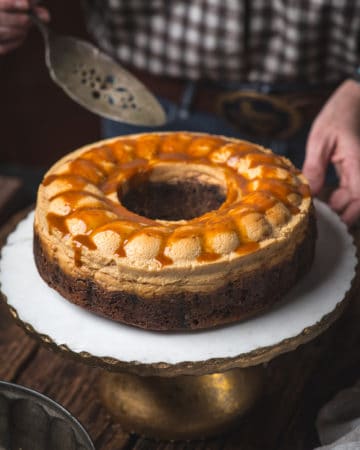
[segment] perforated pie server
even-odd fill
[[[82,40],[68,36],[58,35],[51,30],[31,11],[30,17],[41,32],[45,43],[45,59],[51,78],[74,100],[87,109],[101,116],[118,121],[136,125],[153,126],[158,126],[165,123],[166,116],[161,106],[157,100],[141,82],[107,55],[91,44]]]

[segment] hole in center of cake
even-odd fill
[[[185,220],[189,220],[202,215],[210,211],[218,209],[225,200],[226,194],[224,186],[215,180],[211,183],[211,178],[207,173],[204,178],[203,174],[196,176],[190,172],[188,175],[182,174],[182,179],[178,176],[156,176],[153,170],[153,173],[139,174],[132,177],[128,182],[126,188],[124,186],[118,191],[118,195],[121,202],[127,209],[139,215],[152,219],[172,221]]]

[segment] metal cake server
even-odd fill
[[[87,109],[104,117],[118,121],[136,125],[153,126],[159,126],[165,123],[166,117],[163,109],[157,100],[141,82],[107,55],[91,44],[82,40],[68,36],[58,35],[51,30],[38,18],[34,12],[30,10],[30,17],[41,32],[45,42],[45,61],[52,79],[57,84],[74,100]]]

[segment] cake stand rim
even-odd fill
[[[6,296],[0,293],[6,304],[13,319],[25,332],[41,344],[55,352],[67,355],[77,362],[82,362],[94,367],[98,367],[109,371],[126,372],[142,376],[156,376],[169,377],[187,375],[204,375],[214,373],[218,373],[237,368],[246,368],[266,363],[283,353],[287,353],[312,340],[327,330],[342,314],[349,302],[354,285],[354,281],[344,297],[331,312],[323,316],[321,320],[313,325],[304,329],[298,335],[287,338],[277,344],[256,349],[250,352],[227,358],[214,358],[201,361],[185,361],[173,364],[164,362],[150,363],[143,363],[136,361],[121,361],[113,357],[95,356],[86,351],[76,352],[72,350],[65,344],[58,344],[48,335],[37,332],[32,325],[20,319],[16,309],[8,304]]]
[[[354,267],[355,273],[350,285],[343,298],[338,302],[333,310],[326,314],[316,323],[305,328],[297,335],[284,339],[276,344],[255,349],[249,352],[229,357],[215,358],[199,361],[184,361],[176,363],[159,362],[151,363],[143,363],[136,361],[121,361],[113,357],[95,356],[85,351],[77,352],[72,350],[65,344],[57,344],[50,336],[37,332],[31,324],[22,320],[14,307],[10,305],[5,294],[0,291],[1,298],[3,299],[16,323],[28,334],[40,343],[53,351],[67,355],[73,359],[90,365],[112,371],[124,371],[143,376],[161,376],[168,377],[186,375],[204,375],[212,373],[222,372],[236,368],[244,368],[268,362],[277,356],[291,351],[315,338],[328,329],[341,315],[348,304],[355,286],[359,264],[359,251],[354,242],[354,237],[350,235],[356,250],[356,263]],[[2,249],[7,237],[26,216],[34,209],[33,205],[14,215],[0,230],[0,243]]]

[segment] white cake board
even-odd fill
[[[75,353],[85,352],[95,357],[102,358],[106,357],[126,363],[151,365],[161,363],[168,365],[175,365],[190,361],[194,363],[215,359],[232,358],[270,347],[299,335],[331,313],[344,298],[354,277],[357,259],[355,247],[346,227],[335,214],[323,203],[315,201],[318,220],[318,235],[315,260],[309,273],[288,293],[283,301],[268,312],[243,322],[215,329],[193,332],[157,332],[147,331],[113,322],[86,311],[70,303],[47,285],[38,274],[34,261],[32,248],[33,240],[33,212],[20,222],[14,232],[10,234],[6,244],[3,248],[0,264],[0,274],[1,290],[6,296],[9,305],[16,310],[19,319],[33,328],[37,334],[49,336],[56,346],[65,346]]]

